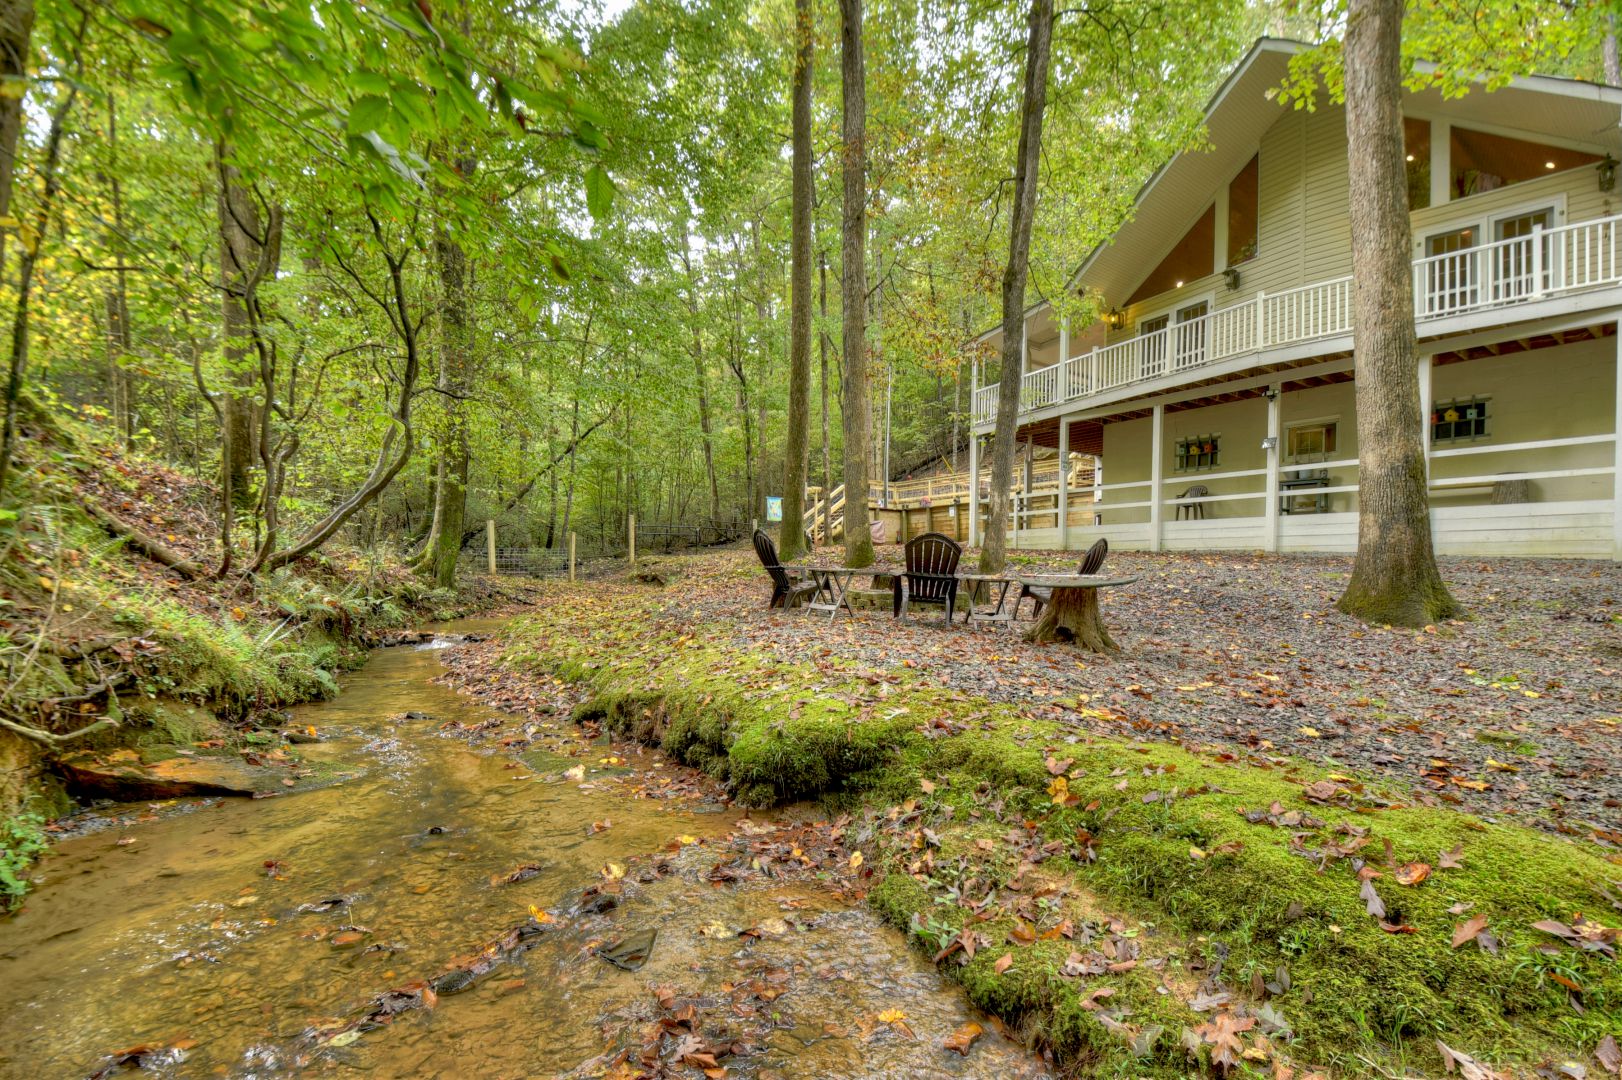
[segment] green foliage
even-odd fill
[[[44,819],[37,813],[24,812],[0,820],[0,914],[17,907],[30,885],[25,873],[31,864],[48,846],[44,830]]]

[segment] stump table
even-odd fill
[[[1101,575],[1063,575],[1021,576],[1017,578],[1022,584],[1051,590],[1051,597],[1039,618],[1025,634],[1025,640],[1034,643],[1061,641],[1073,643],[1089,651],[1100,653],[1116,652],[1120,649],[1110,636],[1101,619],[1098,589],[1126,585],[1137,581],[1138,577],[1113,577]]]

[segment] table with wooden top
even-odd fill
[[[1009,591],[1018,583],[1015,579],[1001,575],[989,574],[957,574],[958,580],[968,586],[969,607],[964,618],[965,624],[981,622],[1012,624],[1018,604],[1018,593],[1012,604],[1008,603]],[[975,606],[976,595],[982,592],[989,598],[994,594],[995,598],[989,608]]]
[[[1038,620],[1025,634],[1025,640],[1035,643],[1048,642],[1071,642],[1084,649],[1098,653],[1118,652],[1119,647],[1110,636],[1102,621],[1098,594],[1100,589],[1127,585],[1136,582],[1139,578],[1095,575],[1060,574],[1031,576],[1019,575],[1015,579],[1022,584],[1051,590],[1051,597]]]

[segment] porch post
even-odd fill
[[[1622,311],[1618,311],[1617,320],[1618,332],[1615,339],[1617,351],[1613,433],[1616,437],[1613,447],[1613,553],[1613,560],[1622,562]]]
[[[1282,459],[1281,432],[1281,389],[1279,384],[1272,384],[1267,390],[1267,433],[1271,446],[1266,455],[1264,488],[1265,492],[1265,551],[1276,553],[1279,549],[1280,504],[1279,495],[1280,464]]]
[[[1156,404],[1152,411],[1150,504],[1149,509],[1149,550],[1156,552],[1162,550],[1162,502],[1164,405]]]
[[[1014,503],[1015,548],[1020,547],[1019,538],[1021,531],[1029,530],[1029,515],[1034,449],[1034,439],[1027,439],[1022,467],[1020,498]]]
[[[1430,477],[1429,469],[1432,447],[1430,419],[1433,409],[1434,396],[1432,386],[1433,359],[1431,355],[1420,355],[1418,362],[1418,373],[1423,454],[1426,466],[1427,485]]]
[[[1068,421],[1061,415],[1059,422],[1059,486],[1057,499],[1058,531],[1058,546],[1061,551],[1068,550],[1068,526],[1069,450]]]
[[[979,535],[979,454],[980,436],[971,427],[969,445],[968,522],[968,542],[970,546],[978,546],[980,542]]]

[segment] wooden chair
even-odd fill
[[[1208,486],[1201,484],[1197,484],[1189,487],[1176,497],[1176,506],[1175,519],[1182,519],[1186,513],[1190,520],[1197,519],[1203,520],[1206,516],[1206,506],[1204,502],[1190,501],[1206,498],[1209,494]]]
[[[1108,544],[1106,539],[1100,538],[1085,553],[1078,567],[1077,573],[1086,576],[1098,574],[1101,570],[1108,552]],[[1014,609],[1016,616],[1021,602],[1027,597],[1033,600],[1032,619],[1037,618],[1051,596],[1051,590],[1045,587],[1022,586],[1021,594],[1016,600]]]
[[[762,530],[757,529],[753,536],[755,550],[773,583],[773,590],[768,608],[788,607],[791,601],[810,596],[816,589],[815,583],[807,580],[797,580],[798,568],[788,568],[781,565],[773,539]]]
[[[896,617],[904,617],[912,604],[941,604],[944,608],[945,621],[949,624],[953,617],[958,584],[956,573],[963,548],[957,542],[940,533],[928,532],[908,541],[904,549],[905,571],[893,579],[893,612]]]

